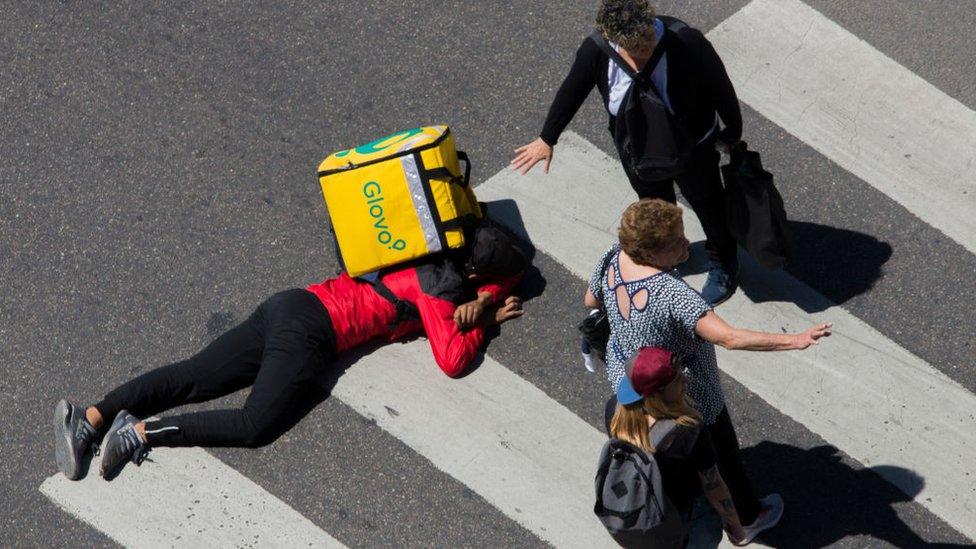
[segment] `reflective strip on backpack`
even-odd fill
[[[415,210],[417,214],[419,223],[422,230],[429,253],[440,252],[442,248],[440,238],[420,175],[415,155],[401,156],[401,162]]]

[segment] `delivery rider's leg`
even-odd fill
[[[189,413],[146,422],[142,428],[145,434],[144,439],[151,446],[223,446],[256,447],[267,443],[278,434],[282,423],[297,399],[336,358],[335,338],[327,311],[315,295],[305,290],[291,290],[275,295],[261,306],[263,324],[259,327],[265,343],[251,392],[242,408]]]
[[[84,410],[64,400],[55,405],[55,457],[59,468],[68,478],[77,479],[83,474],[83,458],[99,437],[99,431],[106,433],[103,443],[102,475],[106,476],[130,459],[138,462],[145,453],[143,426],[138,420],[186,403],[205,401],[233,392],[253,383],[259,369],[264,344],[263,323],[264,310],[260,307],[248,320],[219,337],[196,355],[186,360],[150,371],[118,387],[107,394],[102,401]]]
[[[109,392],[102,401],[86,409],[86,418],[97,430],[107,422],[111,422],[119,411],[126,410],[138,418],[145,418],[183,404],[207,401],[236,391],[253,383],[259,370],[264,343],[263,330],[263,311],[260,306],[246,321],[220,336],[194,356],[186,360],[155,369],[133,379]]]

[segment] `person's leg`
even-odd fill
[[[723,534],[722,519],[704,496],[700,496],[693,501],[689,513],[690,517],[688,521],[688,534],[685,549],[716,549],[722,541]]]
[[[761,504],[755,494],[745,471],[741,458],[739,443],[727,409],[723,407],[714,424],[708,425],[707,429],[714,446],[719,470],[731,494],[742,524],[749,525],[755,521],[762,508]]]
[[[293,290],[276,295],[262,306],[264,322],[264,349],[259,370],[250,393],[243,408],[188,413],[145,423],[145,437],[150,446],[220,446],[255,447],[268,443],[296,398],[336,358],[334,333],[326,310],[316,296],[304,290]]]
[[[261,326],[263,322],[260,307],[244,322],[220,336],[198,353],[189,359],[152,370],[131,380],[108,393],[101,401],[93,406],[102,420],[102,425],[94,425],[99,428],[112,422],[116,415],[123,409],[141,419],[183,404],[207,401],[236,391],[251,384],[257,376],[264,344]]]
[[[711,260],[725,269],[734,276],[738,271],[737,245],[729,229],[726,208],[726,200],[719,167],[720,154],[714,147],[714,143],[710,140],[696,146],[686,169],[677,179],[678,187],[698,218],[706,235],[706,252]]]

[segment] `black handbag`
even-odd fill
[[[726,193],[729,229],[736,241],[763,266],[769,269],[783,268],[791,257],[792,241],[783,201],[773,182],[773,175],[764,169],[758,152],[748,150],[746,142],[741,142],[730,150],[731,162],[721,167]]]
[[[598,358],[605,363],[606,359],[606,352],[610,335],[610,326],[606,311],[602,308],[595,309],[582,320],[578,326],[584,340],[589,344],[591,351],[595,351]]]

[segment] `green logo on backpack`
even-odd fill
[[[374,220],[373,227],[377,230],[376,237],[379,243],[388,247],[388,249],[400,251],[406,249],[406,242],[401,239],[394,239],[384,215],[382,189],[379,183],[375,181],[369,181],[363,185],[363,192],[368,208],[368,213]]]
[[[338,158],[346,156],[353,151],[360,155],[369,155],[381,151],[406,140],[413,136],[423,132],[423,128],[417,128],[405,131],[381,138],[355,148],[339,152],[334,155]]]

